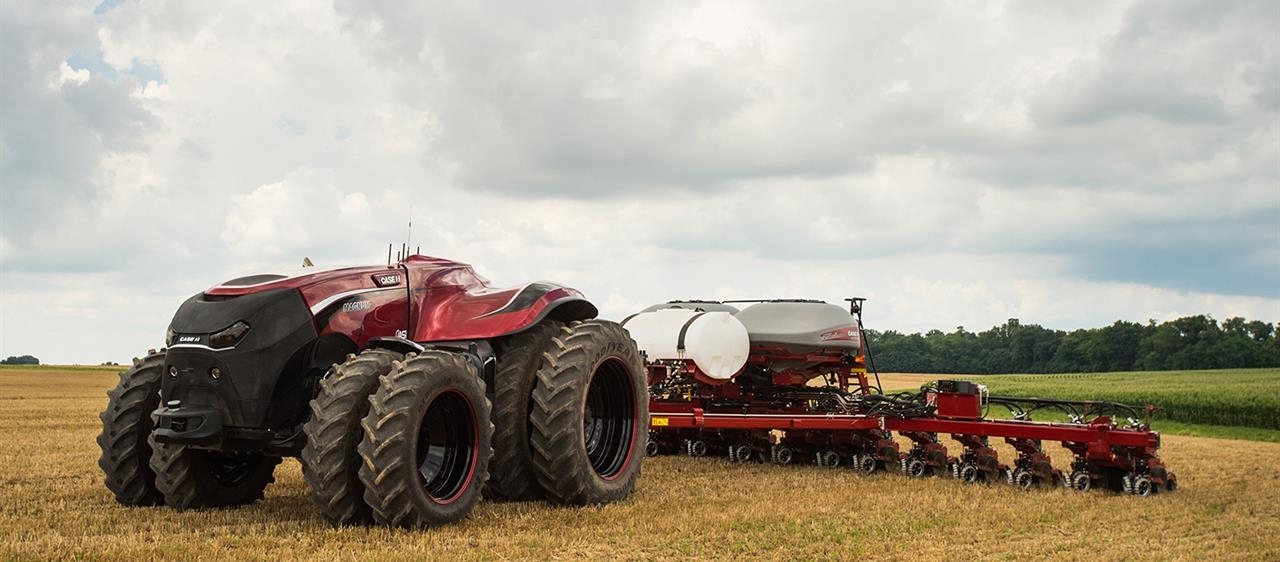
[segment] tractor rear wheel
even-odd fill
[[[368,349],[358,355],[348,355],[346,361],[337,365],[321,380],[319,393],[310,403],[311,417],[304,427],[307,439],[301,455],[302,473],[311,490],[311,497],[327,521],[336,525],[367,524],[373,521],[372,511],[364,501],[364,487],[359,478],[361,458],[356,448],[365,437],[361,422],[369,410],[369,398],[378,387],[380,377],[390,372],[394,362],[403,359],[402,354],[383,349]]]
[[[529,418],[532,408],[532,394],[543,352],[548,346],[552,337],[559,332],[562,323],[553,321],[545,321],[511,337],[502,343],[497,355],[497,369],[491,389],[493,394],[493,457],[490,464],[490,478],[486,485],[485,496],[490,499],[502,501],[521,501],[541,499],[544,495],[533,465],[530,443],[531,429]]]
[[[148,438],[153,429],[151,413],[158,408],[165,355],[164,351],[151,350],[143,360],[135,358],[130,369],[120,373],[118,385],[108,393],[108,405],[100,415],[103,426],[102,433],[96,438],[102,452],[98,463],[105,475],[105,484],[119,503],[129,506],[153,506],[164,502],[163,496],[155,486],[155,475],[149,464],[152,452]]]
[[[540,482],[549,499],[556,503],[582,505],[603,503],[627,498],[634,490],[643,459],[644,434],[648,424],[648,396],[644,366],[636,346],[625,329],[615,322],[592,320],[565,325],[552,339],[537,375],[538,381],[533,393],[534,408],[531,414],[533,461]]]
[[[428,351],[419,355],[408,354],[404,362],[380,379],[380,386],[370,399],[370,409],[363,421],[364,437],[357,449],[363,460],[358,474],[365,487],[365,502],[371,507],[375,522],[409,528],[416,528],[453,522],[466,517],[480,498],[481,490],[488,474],[493,426],[490,420],[490,404],[476,366],[464,355],[439,351]]]
[[[177,509],[223,507],[250,504],[263,498],[264,487],[273,482],[273,470],[281,461],[280,457],[257,453],[237,453],[198,449],[182,445],[159,443],[152,437],[151,444],[153,451],[150,463],[156,474],[156,486],[163,494],[167,505]]]

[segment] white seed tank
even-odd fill
[[[701,372],[715,380],[729,380],[741,370],[747,360],[750,344],[746,328],[729,312],[703,312],[682,308],[671,308],[635,314],[622,323],[649,360],[692,360]]]

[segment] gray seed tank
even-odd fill
[[[857,327],[857,320],[846,310],[841,307],[820,301],[779,300],[756,303],[743,309],[735,315],[747,330],[752,346],[777,346],[792,354],[812,353],[824,350],[841,350],[857,355],[861,350],[861,334]]]

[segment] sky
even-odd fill
[[[383,263],[390,243],[469,263],[498,286],[548,279],[576,287],[615,320],[652,303],[679,298],[869,298],[864,318],[869,329],[982,331],[1011,318],[1062,330],[1201,314],[1280,322],[1280,33],[1280,4],[1267,1],[902,2],[588,1],[507,2],[381,1],[13,1],[0,2],[0,356],[31,354],[48,363],[121,362],[160,345],[171,315],[186,297],[240,274],[296,269],[306,256],[319,266]]]

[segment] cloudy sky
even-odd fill
[[[425,253],[467,261],[498,285],[550,278],[579,288],[615,319],[655,301],[684,298],[867,296],[868,327],[909,331],[988,328],[1011,317],[1063,330],[1200,313],[1280,321],[1280,33],[1280,4],[1273,2],[654,2],[225,1],[203,2],[113,0],[72,3],[18,0],[0,3],[0,356],[32,354],[49,363],[121,361],[160,344],[170,317],[183,298],[236,274],[296,268],[306,255],[319,265],[382,262],[389,242],[409,241]]]

